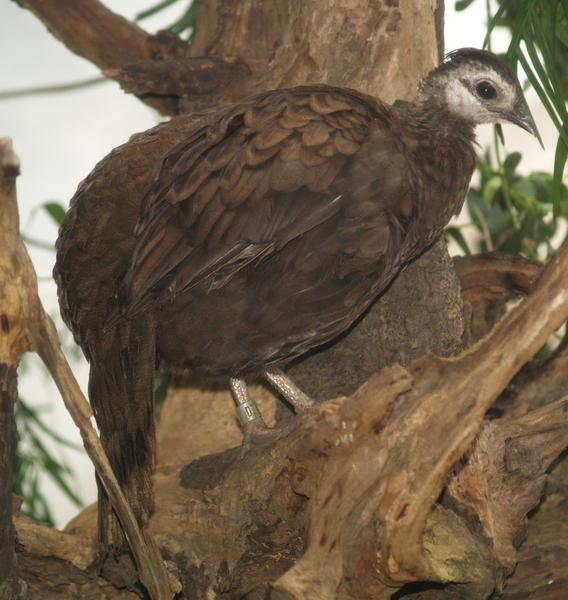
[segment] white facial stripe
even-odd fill
[[[446,88],[446,99],[449,110],[453,113],[474,122],[486,122],[488,116],[488,111],[463,83],[458,79],[451,80]]]
[[[454,72],[454,77],[449,81],[445,91],[447,104],[450,111],[462,117],[477,123],[501,121],[504,119],[497,119],[495,113],[488,109],[492,108],[502,110],[510,110],[514,108],[516,97],[515,87],[492,69],[480,70],[470,65]],[[497,91],[497,98],[485,103],[476,93],[476,87],[482,81],[489,81]]]

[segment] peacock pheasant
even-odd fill
[[[105,176],[141,177],[121,160],[121,148],[109,155],[78,188],[61,229],[55,271],[63,316],[90,363],[89,395],[109,459],[142,526],[153,509],[151,479],[154,451],[153,384],[155,366],[168,371],[186,371],[229,380],[249,430],[259,423],[243,382],[249,374],[264,377],[301,410],[311,403],[280,371],[280,366],[343,333],[389,283],[401,268],[437,239],[450,218],[460,211],[475,164],[474,127],[481,122],[512,122],[533,133],[533,121],[525,114],[522,90],[513,72],[490,52],[464,48],[448,55],[445,62],[427,76],[414,103],[398,101],[391,106],[354,90],[317,85],[270,91],[219,111],[208,125],[194,130],[174,148],[159,140],[160,129],[130,142],[129,152],[145,152],[145,144],[162,144],[164,153],[151,186],[140,194],[123,193],[120,187],[99,195]],[[99,510],[99,538],[102,551],[123,549],[123,537],[101,487]]]

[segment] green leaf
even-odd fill
[[[503,131],[502,126],[500,123],[498,123],[494,125],[494,127],[495,131],[499,139],[499,140],[504,147],[505,144],[505,140]]]
[[[75,492],[74,480],[70,467],[51,453],[40,437],[40,432],[58,444],[75,449],[80,449],[76,445],[69,442],[44,423],[38,408],[32,408],[19,397],[15,410],[19,437],[15,447],[13,491],[24,497],[23,514],[43,523],[53,524],[53,519],[49,510],[48,504],[41,488],[38,483],[40,475],[44,474],[52,479],[60,490],[73,502],[78,506],[82,506],[82,502]]]
[[[450,237],[454,239],[466,256],[467,255],[471,255],[472,253],[468,245],[466,240],[461,231],[459,227],[451,226],[452,227],[447,227],[445,231],[446,237]]]
[[[502,180],[500,176],[493,176],[487,183],[484,187],[482,194],[482,198],[484,205],[488,207],[492,205],[496,196],[497,192],[501,189],[502,185]]]
[[[510,182],[511,180],[512,182],[515,171],[519,164],[521,160],[521,154],[518,152],[513,152],[507,156],[503,164],[504,170]]]
[[[550,102],[548,97],[545,91],[541,85],[537,77],[526,58],[521,53],[519,59],[528,78],[547,111],[557,130],[562,137],[564,137],[566,142],[568,143],[568,133],[563,131],[562,132],[562,127],[555,110]],[[539,132],[537,130],[537,136],[542,146],[542,139]]]
[[[459,12],[464,10],[470,6],[473,2],[475,0],[456,0],[455,5],[455,11]]]
[[[538,51],[531,37],[525,36],[524,40],[526,49],[531,61],[531,65],[548,97],[554,106],[557,114],[561,115],[565,110],[562,102],[558,102],[558,94],[561,93],[561,87],[556,73],[555,64],[548,47],[547,36],[543,30],[540,21],[538,17],[534,16],[531,20],[534,30],[537,33],[538,45],[545,59],[546,69],[539,57]],[[531,16],[535,13],[531,12]]]
[[[508,0],[504,0],[503,2],[495,14],[491,19],[488,25],[488,29],[482,45],[483,49],[488,49],[490,46],[490,42],[491,34],[494,28],[498,25],[499,21],[505,12],[508,4]]]
[[[164,0],[160,2],[141,12],[136,14],[135,19],[136,21],[140,21],[152,16],[157,13],[179,1],[180,0]]]
[[[44,202],[41,206],[45,211],[53,220],[58,226],[60,226],[65,216],[66,212],[64,208],[61,204],[54,202]]]
[[[512,186],[512,190],[516,191],[525,196],[531,197],[537,199],[537,192],[535,183],[531,179],[527,178],[521,178],[514,182]]]
[[[82,452],[83,448],[79,445],[70,442],[58,434],[44,423],[39,417],[36,411],[33,410],[27,405],[28,404],[19,397],[16,412],[17,418],[21,415],[30,422],[35,423],[39,429],[43,431],[50,437],[58,443],[69,448]]]
[[[561,204],[563,193],[563,178],[564,170],[568,157],[568,146],[562,138],[559,138],[557,144],[555,154],[552,190],[553,202],[553,213],[555,218],[559,216],[561,211]]]
[[[568,48],[568,30],[560,27],[558,29],[557,27],[555,33],[557,38],[564,46]]]

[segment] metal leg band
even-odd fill
[[[254,401],[250,401],[237,405],[236,410],[237,417],[241,426],[245,426],[246,424],[250,422],[261,418],[261,414],[259,410]]]
[[[230,378],[229,382],[236,404],[236,412],[239,422],[243,427],[247,424],[258,419],[262,420],[261,414],[255,402],[249,395],[244,380],[237,378]]]

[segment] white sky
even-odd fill
[[[0,101],[0,136],[11,136],[22,164],[22,175],[17,179],[22,229],[29,236],[51,243],[55,241],[57,231],[51,220],[40,211],[32,215],[35,207],[47,201],[56,201],[67,204],[78,184],[101,158],[135,132],[152,127],[161,119],[154,111],[121,91],[117,84],[110,82],[77,91],[60,94],[39,95]],[[44,26],[29,12],[20,8],[13,2],[3,1],[0,8],[0,91],[84,80],[98,75],[98,70],[89,62],[73,54],[47,32]],[[68,438],[80,443],[80,439],[53,385],[33,360],[27,360],[27,369],[32,372],[20,378],[20,394],[31,404],[45,407],[44,416],[49,425]],[[446,50],[468,46],[481,47],[485,29],[485,2],[478,0],[465,12],[455,14],[452,0],[446,0]],[[545,142],[547,148],[544,152],[529,135],[518,128],[506,125],[505,133],[509,149],[522,150],[524,170],[552,169],[553,142]],[[59,319],[55,287],[50,277],[55,253],[29,248],[40,279],[40,294],[47,309],[63,328]],[[92,470],[87,459],[70,450],[59,450],[77,472],[79,493],[85,501],[93,501],[96,495]],[[58,524],[62,527],[75,512],[74,507],[46,481],[46,488],[54,497],[52,508]],[[105,5],[129,18],[144,8],[154,5],[158,0],[106,0]],[[542,111],[535,109],[534,114],[545,140],[555,140],[554,129]],[[158,20],[145,22],[143,26],[152,31],[169,24],[180,9],[175,6]],[[75,359],[72,364],[81,383],[85,388],[87,369],[83,361]],[[501,34],[493,50],[500,51],[506,49],[507,41]],[[491,130],[487,126],[479,135],[481,143],[490,141]],[[529,104],[534,105],[534,97],[529,92]],[[71,336],[64,334],[64,341],[69,342]]]

